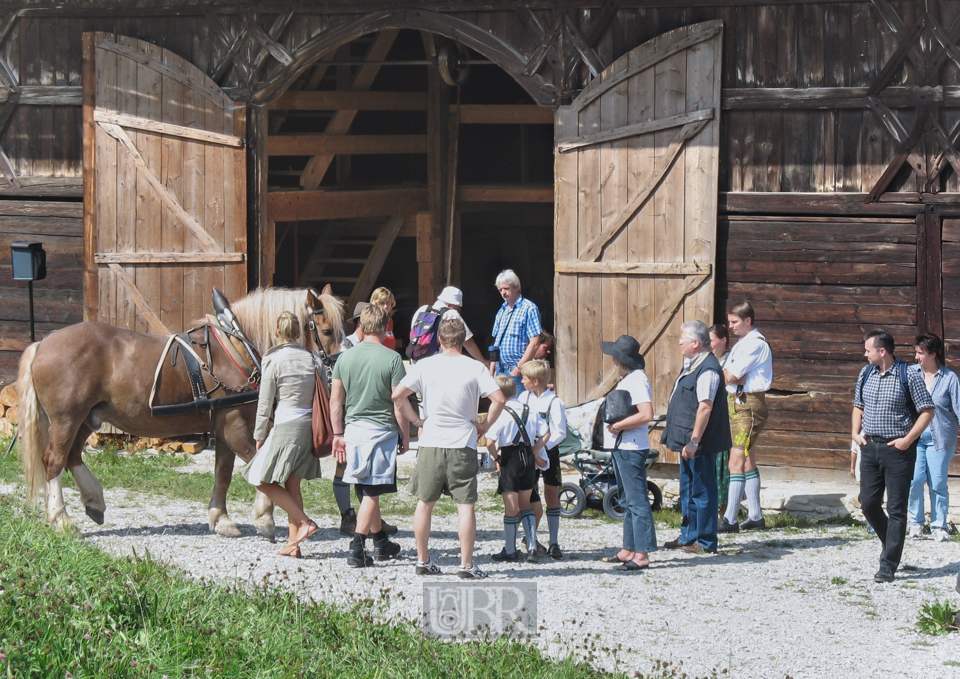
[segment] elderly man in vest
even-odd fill
[[[681,324],[680,348],[684,358],[683,369],[676,381],[669,403],[665,428],[660,441],[670,449],[680,453],[680,502],[682,519],[680,537],[664,544],[666,548],[683,550],[695,554],[716,553],[718,546],[717,530],[718,490],[715,459],[717,453],[729,449],[731,442],[729,420],[725,406],[723,373],[717,358],[710,352],[710,340],[707,326],[702,321],[690,321]]]

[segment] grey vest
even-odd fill
[[[732,444],[725,395],[723,373],[718,360],[714,355],[708,354],[696,369],[680,378],[669,404],[665,428],[661,436],[661,443],[671,450],[680,451],[690,441],[694,425],[699,402],[697,398],[697,381],[700,375],[707,371],[717,372],[720,377],[713,401],[714,405],[696,454],[714,454],[730,449]]]

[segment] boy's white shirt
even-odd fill
[[[512,444],[520,431],[513,417],[507,412],[502,412],[496,421],[486,433],[485,437],[495,443],[498,449]],[[534,408],[528,406],[529,410],[525,428],[530,440],[531,446],[548,431],[547,425]],[[524,404],[515,397],[506,402],[505,408],[509,407],[522,420]],[[537,454],[537,466],[542,469],[548,468],[549,460],[545,446]],[[540,461],[546,463],[541,466]]]
[[[550,434],[550,438],[545,448],[554,449],[567,437],[567,427],[565,409],[565,403],[548,387],[539,397],[532,391],[525,391],[519,398],[532,409],[536,409],[540,413],[547,413],[546,423]]]

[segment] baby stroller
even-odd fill
[[[610,519],[622,520],[625,512],[620,502],[620,493],[613,467],[612,451],[600,449],[599,441],[602,441],[602,425],[598,414],[603,398],[567,408],[567,437],[560,445],[560,457],[574,467],[581,476],[578,482],[564,482],[559,493],[561,515],[568,518],[576,518],[588,507],[601,508]],[[652,511],[662,508],[662,493],[659,487],[648,479],[647,488]],[[660,450],[652,449],[646,463],[647,469],[657,462]],[[661,422],[666,418],[658,417],[653,422]]]

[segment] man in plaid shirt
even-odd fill
[[[934,405],[919,372],[903,370],[900,361],[894,357],[894,337],[878,328],[867,333],[864,338],[865,356],[869,364],[860,372],[855,393],[852,421],[852,437],[861,446],[860,501],[865,518],[875,530],[882,543],[880,568],[873,579],[877,582],[891,582],[900,563],[906,534],[909,491],[916,460],[917,440],[934,417]],[[887,493],[887,514],[882,507],[885,489]]]
[[[511,377],[517,386],[517,395],[522,394],[525,390],[521,382],[520,366],[533,359],[538,347],[542,330],[539,309],[533,302],[523,297],[519,279],[513,270],[508,269],[501,272],[496,279],[496,286],[504,301],[496,316],[493,332],[494,345],[499,347],[499,358],[492,367],[496,374],[505,374]]]

